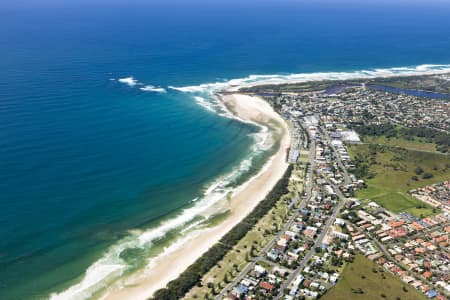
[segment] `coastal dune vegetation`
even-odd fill
[[[306,165],[294,164],[288,188],[289,192],[280,197],[272,209],[267,212],[265,216],[261,217],[255,225],[245,235],[238,243],[229,250],[221,260],[202,277],[201,283],[195,286],[184,296],[183,300],[207,299],[211,299],[226,288],[226,285],[235,279],[251,260],[258,256],[260,252],[276,235],[292,214],[292,207],[297,207],[299,202],[292,202],[293,198],[303,195]],[[260,260],[257,264],[264,264]]]
[[[184,296],[191,288],[200,283],[202,276],[221,260],[228,251],[241,240],[244,236],[258,221],[262,217],[272,208],[282,195],[288,193],[288,186],[293,167],[289,166],[280,180],[276,184],[269,194],[256,206],[252,212],[248,215],[230,231],[226,235],[221,238],[219,242],[214,245],[174,280],[170,281],[165,288],[157,290],[150,299],[153,300],[169,300],[178,299]]]

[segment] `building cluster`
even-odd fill
[[[363,85],[361,86],[351,86],[337,90],[332,94],[323,91],[299,93],[300,94],[284,94],[277,99],[282,108],[282,112],[289,111],[299,117],[303,117],[305,111],[320,115],[322,120],[326,120],[338,123],[348,123],[385,124],[389,123],[401,125],[407,127],[428,127],[446,131],[450,131],[450,102],[445,99],[432,99],[402,94],[392,93],[376,90]],[[347,136],[351,141],[353,136]]]
[[[336,283],[339,277],[338,269],[343,265],[344,261],[352,259],[354,253],[348,250],[348,236],[342,232],[343,220],[335,217],[340,210],[338,205],[341,201],[336,193],[344,192],[349,194],[357,182],[347,184],[342,167],[335,161],[339,154],[334,153],[338,147],[344,153],[346,149],[333,142],[338,139],[329,138],[316,121],[313,116],[298,119],[303,128],[307,128],[308,136],[314,140],[314,147],[310,149],[313,160],[306,173],[306,182],[310,182],[310,193],[304,195],[300,204],[293,208],[296,212],[296,216],[287,228],[282,232],[259,260],[259,264],[255,265],[253,271],[245,275],[232,289],[227,295],[226,299],[258,299],[257,296],[264,295],[265,299],[269,299],[278,294],[284,294],[285,299],[291,300],[304,298],[317,299]],[[266,273],[260,272],[262,264],[270,267]]]
[[[430,298],[441,299],[450,299],[450,214],[448,210],[450,203],[450,180],[410,191],[411,195],[440,209],[441,213],[420,219],[404,212],[395,215],[374,202],[364,203],[354,198],[354,190],[365,186],[365,182],[348,173],[354,167],[345,145],[361,143],[358,134],[346,126],[350,123],[383,124],[398,124],[408,127],[424,126],[446,131],[450,130],[450,102],[436,99],[429,99],[374,90],[361,85],[335,89],[332,94],[324,92],[311,92],[283,94],[275,99],[279,112],[290,122],[293,141],[287,158],[290,163],[301,163],[300,154],[309,145],[309,161],[306,173],[305,192],[301,201],[288,207],[292,210],[292,217],[260,255],[255,260],[250,271],[237,278],[221,299],[281,299],[290,300],[319,298],[338,282],[343,263],[352,260],[357,252],[362,254]]]
[[[287,231],[279,238],[274,246],[267,254],[267,259],[274,262],[277,262],[286,267],[293,269],[297,266],[305,256],[307,252],[313,248],[316,239],[324,229],[326,220],[330,217],[337,202],[337,198],[333,189],[323,178],[316,178],[312,196],[305,206],[299,209],[299,215]]]
[[[335,285],[340,277],[340,275],[334,268],[332,264],[334,261],[330,253],[326,252],[321,255],[316,255],[312,257],[310,265],[305,267],[300,274],[297,275],[290,285],[289,291],[284,298],[286,300],[291,300],[303,298],[315,299],[324,294],[327,290]]]
[[[411,190],[410,193],[412,196],[430,205],[441,209],[446,212],[450,213],[450,180],[448,180],[443,182]]]
[[[273,266],[267,265],[271,268],[266,268],[260,264],[257,264],[232,290],[227,296],[226,299],[234,300],[239,299],[269,299],[278,294],[281,282],[283,281],[288,273],[285,269],[278,266]]]
[[[342,230],[330,229],[325,240],[329,238],[347,241],[346,251],[357,250],[370,259],[376,261],[405,282],[410,284],[430,298],[447,298],[450,294],[450,278],[449,233],[450,180],[410,191],[411,195],[443,211],[444,213],[421,219],[407,213],[393,214],[372,201],[362,206],[356,199],[347,203],[347,209],[342,213],[346,220]],[[373,90],[363,86],[353,87],[334,90],[334,94],[327,94],[323,92],[311,92],[296,94],[283,94],[278,100],[283,112],[292,119],[301,119],[310,136],[327,141],[325,148],[319,141],[316,148],[317,169],[328,178],[329,183],[339,186],[346,197],[351,197],[353,190],[364,185],[364,181],[359,181],[350,173],[351,184],[345,184],[344,171],[353,167],[345,146],[347,144],[361,143],[356,133],[346,128],[347,123],[397,124],[407,127],[425,126],[447,131],[450,130],[450,102],[443,100],[422,98]],[[303,233],[303,238],[314,238],[317,228],[309,225]],[[319,177],[315,183],[317,187],[321,186]]]
[[[352,241],[359,250],[370,259],[375,261],[388,271],[397,276],[404,282],[412,286],[430,298],[446,299],[450,294],[450,217],[446,212],[422,219],[406,214],[395,215],[372,202],[363,206],[357,205],[344,212],[345,218],[352,223],[346,225]]]

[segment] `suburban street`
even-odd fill
[[[352,175],[348,170],[361,168],[361,162],[350,155],[363,143],[365,135],[379,135],[376,127],[391,107],[378,100],[380,96],[387,96],[381,92],[358,87],[344,90],[332,89],[322,91],[323,86],[319,85],[321,93],[310,92],[304,87],[294,87],[308,91],[296,94],[287,89],[274,98],[270,94],[268,98],[292,124],[291,129],[302,129],[302,135],[295,131],[287,161],[297,166],[309,163],[304,181],[298,179],[304,172],[290,178],[295,182],[301,182],[304,188],[301,195],[292,195],[288,201],[289,217],[284,216],[281,225],[278,219],[276,228],[282,228],[277,232],[272,230],[273,237],[257,254],[244,268],[238,275],[216,298],[235,300],[248,298],[265,299],[316,299],[324,295],[339,279],[342,273],[333,267],[356,259],[355,249],[370,260],[384,257],[376,262],[382,267],[430,298],[442,298],[450,288],[446,281],[437,281],[440,275],[448,273],[448,267],[442,268],[440,264],[446,264],[449,256],[439,252],[448,242],[449,216],[435,208],[430,215],[391,211],[376,201],[367,203],[356,198],[357,191],[368,186],[367,177],[357,173]],[[433,199],[431,206],[443,206],[450,192],[447,180],[424,187],[408,191],[412,194]],[[405,96],[398,97],[393,93],[390,99],[397,105],[407,105],[413,109],[424,109],[423,99]],[[381,130],[394,131],[390,124],[404,123],[407,117],[410,125],[417,121],[415,116],[405,113],[402,118],[396,117]],[[440,120],[444,111],[441,104],[437,110],[430,110],[429,120]],[[348,118],[355,123],[365,119],[370,124],[358,129],[347,123]],[[360,101],[375,109],[376,115],[371,115],[361,109]],[[413,242],[408,244],[398,240],[399,236],[408,236]],[[417,133],[408,129],[407,134],[424,134],[422,129]],[[415,257],[418,252],[427,259],[420,260]],[[297,136],[306,136],[300,144]],[[388,149],[405,148],[395,145]],[[309,152],[307,161],[305,151],[308,146]],[[342,210],[346,204],[350,204],[342,214]],[[443,129],[446,124],[439,124]],[[444,147],[438,151],[445,151]]]
[[[314,140],[310,142],[309,151],[309,162],[310,164],[307,173],[306,192],[301,201],[297,209],[294,210],[291,216],[284,226],[277,234],[258,254],[231,282],[214,298],[217,300],[222,299],[226,295],[229,290],[243,279],[249,271],[253,269],[256,263],[262,260],[265,260],[265,256],[267,252],[271,249],[276,242],[290,227],[298,216],[300,209],[304,207],[310,198],[311,196],[314,164],[315,148],[315,142]],[[299,201],[299,197],[297,194],[291,203],[295,203]]]
[[[283,291],[288,288],[291,283],[304,268],[310,259],[314,256],[316,247],[321,247],[322,242],[330,227],[334,222],[338,213],[342,208],[345,204],[345,199],[344,195],[340,192],[339,187],[333,186],[336,193],[341,201],[336,205],[331,216],[328,219],[326,224],[321,232],[317,238],[316,238],[314,246],[310,250],[303,259],[298,267],[290,275],[280,288],[280,293],[273,299],[280,299],[283,295]]]
[[[246,276],[248,272],[252,270],[259,261],[266,261],[265,257],[267,252],[274,246],[277,241],[291,226],[298,216],[301,209],[305,207],[308,202],[311,198],[314,180],[315,160],[315,154],[316,142],[315,138],[311,138],[309,148],[309,166],[306,178],[305,191],[306,191],[297,209],[294,210],[290,218],[278,233],[238,275],[215,297],[216,300],[223,299],[224,296]],[[314,246],[310,249],[299,265],[288,277],[283,283],[279,290],[279,294],[273,299],[279,299],[283,296],[283,292],[304,268],[315,253],[315,249],[322,246],[322,242],[329,229],[333,224],[339,212],[345,204],[345,197],[340,190],[338,186],[333,184],[328,180],[327,180],[340,200],[334,208],[325,225],[315,240]],[[344,178],[346,184],[351,183],[351,180],[340,158],[339,154],[333,146],[332,148],[331,139],[324,128],[320,127],[320,130],[327,143],[331,148],[335,155],[337,163],[343,172]],[[292,200],[291,205],[294,206],[297,201],[299,196],[298,195]]]
[[[344,179],[346,184],[348,184],[352,182],[352,181],[341,159],[339,154],[336,149],[333,145],[330,137],[326,129],[321,126],[319,128],[321,133],[322,133],[330,147],[332,148],[335,154],[337,165],[338,163],[339,168],[343,171],[344,175]]]

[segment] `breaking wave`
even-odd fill
[[[125,84],[131,87],[134,87],[139,86],[139,89],[144,92],[150,92],[165,93],[167,92],[165,88],[159,86],[149,85],[145,85],[141,82],[136,79],[132,76],[128,76],[130,77],[126,77],[117,79],[117,82]],[[115,79],[113,78],[109,80],[115,81]]]
[[[270,130],[264,128],[258,132],[254,134],[255,144],[251,155],[242,161],[229,172],[205,186],[202,196],[191,200],[191,206],[183,210],[176,216],[161,222],[158,226],[144,230],[130,230],[127,237],[119,241],[108,249],[103,256],[89,267],[79,282],[59,293],[50,294],[50,300],[85,299],[89,298],[99,291],[108,287],[117,287],[117,281],[134,269],[121,255],[126,250],[135,249],[148,250],[169,234],[175,232],[177,236],[158,255],[149,259],[141,268],[145,272],[151,269],[157,259],[181,248],[186,243],[206,229],[201,224],[207,219],[223,209],[229,197],[240,190],[241,182],[251,175],[255,157],[267,150],[267,141],[271,134]],[[134,277],[128,277],[125,281],[133,281]],[[122,279],[119,284],[124,284]]]
[[[207,110],[209,111],[216,112],[216,109],[214,107],[214,103],[206,100],[204,97],[198,96],[194,96],[195,101],[201,106]]]
[[[260,125],[261,130],[253,135],[255,142],[251,156],[245,159],[230,172],[217,179],[206,187],[202,196],[191,201],[192,206],[185,209],[173,218],[163,221],[156,227],[145,230],[133,230],[129,232],[128,236],[109,248],[102,257],[89,267],[80,281],[62,292],[50,294],[50,299],[54,300],[65,299],[85,299],[102,289],[112,284],[132,268],[120,255],[127,249],[148,249],[156,242],[170,232],[179,230],[178,238],[167,247],[156,257],[150,259],[144,269],[149,269],[157,258],[182,247],[186,242],[202,231],[196,226],[203,222],[197,219],[200,215],[205,220],[212,214],[211,208],[227,198],[231,194],[235,193],[247,185],[257,174],[241,184],[239,178],[251,171],[255,156],[267,150],[271,145],[268,141],[271,135],[270,129]],[[326,80],[341,80],[399,76],[438,74],[450,72],[450,65],[434,65],[426,64],[413,67],[402,67],[344,72],[326,72],[280,75],[251,75],[247,77],[227,81],[180,87],[168,86],[167,89],[178,92],[190,94],[197,103],[206,109],[227,117],[233,117],[220,102],[214,97],[215,93],[223,90],[234,91],[242,87],[266,84],[278,84]],[[140,90],[148,92],[168,92],[165,88],[149,85],[145,86],[133,77],[124,77],[116,80],[131,87],[141,86]],[[266,168],[269,163],[265,163],[259,173]]]
[[[120,77],[117,81],[121,83],[127,84],[127,85],[132,87],[138,85],[139,83],[138,81],[131,76],[129,77],[121,78]]]
[[[170,85],[165,88],[161,87],[147,86],[139,88],[144,91],[166,92],[169,90],[193,95],[196,102],[207,110],[215,112],[223,116],[232,117],[226,109],[217,100],[214,94],[220,91],[236,91],[240,88],[250,87],[255,85],[276,84],[298,83],[314,81],[329,80],[336,80],[367,79],[381,77],[406,76],[423,75],[442,74],[450,72],[450,64],[424,64],[416,66],[403,67],[381,68],[355,71],[345,72],[323,72],[305,73],[283,74],[261,75],[250,75],[246,77],[228,80],[228,81],[205,83],[197,85],[185,86],[174,86]],[[118,79],[118,81],[127,84],[130,86],[143,85],[132,77]]]
[[[145,86],[140,88],[141,91],[148,92],[167,93],[165,92],[167,92],[165,88],[160,87],[156,87],[152,85],[147,85]]]
[[[216,92],[222,90],[227,90],[232,91],[244,87],[248,87],[257,85],[272,84],[298,83],[311,81],[330,80],[370,79],[371,78],[382,77],[405,76],[424,75],[441,74],[450,72],[450,64],[439,65],[435,64],[424,64],[419,66],[405,67],[382,68],[347,72],[324,72],[304,73],[288,74],[284,75],[280,74],[266,75],[250,75],[245,77],[222,82],[206,83],[198,85],[179,87],[169,86],[169,89],[187,93],[207,93]]]

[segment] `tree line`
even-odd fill
[[[221,260],[228,251],[242,239],[245,235],[276,203],[282,195],[288,193],[288,185],[293,167],[290,165],[282,177],[266,197],[258,205],[254,210],[239,223],[230,230],[226,235],[222,237],[220,241],[214,245],[191,265],[177,278],[169,282],[166,287],[155,292],[153,296],[150,300],[174,300],[182,298],[192,287],[201,283],[201,277],[205,274]]]

